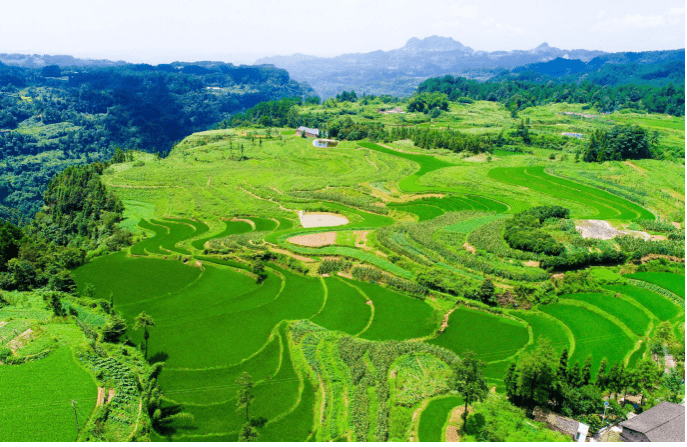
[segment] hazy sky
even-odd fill
[[[451,37],[476,50],[498,50],[531,49],[543,42],[564,49],[594,49],[608,51],[640,51],[685,48],[685,3],[681,1],[652,0],[587,0],[565,1],[520,0],[504,1],[480,0],[242,0],[166,0],[52,1],[34,0],[30,2],[3,1],[0,10],[0,53],[70,54],[75,56],[155,63],[175,61],[214,60],[246,62],[265,55],[302,53],[323,56],[399,48],[410,38],[437,35]]]

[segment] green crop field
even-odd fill
[[[374,317],[372,323],[367,330],[358,335],[369,340],[399,340],[419,338],[427,336],[437,329],[437,324],[433,314],[433,308],[423,301],[400,294],[373,284],[354,282],[346,282],[360,290],[368,300],[372,301],[374,308]]]
[[[543,338],[546,338],[556,352],[560,352],[567,348],[570,352],[572,340],[570,338],[572,335],[567,327],[560,321],[542,312],[522,311],[510,311],[511,314],[527,322],[532,329],[535,343],[525,349],[531,351],[536,347],[536,343]]]
[[[360,333],[366,328],[372,316],[372,307],[366,304],[366,299],[355,289],[349,286],[342,281],[335,278],[326,278],[325,283],[327,290],[327,299],[324,309],[311,319],[313,322],[331,330],[338,330],[353,335]]]
[[[418,432],[418,440],[422,442],[442,442],[442,430],[449,417],[452,410],[456,407],[464,404],[464,399],[459,396],[447,396],[431,400],[422,412],[420,416]]]
[[[513,320],[461,306],[456,309],[451,315],[448,322],[448,327],[436,338],[429,342],[451,350],[459,355],[469,350],[475,353],[477,357],[486,362],[495,362],[513,356],[528,343],[529,339],[527,328],[523,325]]]
[[[648,330],[650,324],[650,320],[649,316],[636,306],[629,301],[614,297],[608,294],[590,293],[580,293],[571,295],[565,295],[560,297],[582,301],[596,307],[605,312],[617,318],[627,325],[634,333],[641,336]]]
[[[672,273],[658,272],[639,272],[637,273],[625,275],[626,277],[636,279],[657,285],[674,293],[683,298],[685,298],[685,276]]]
[[[580,184],[572,181],[549,175],[544,171],[544,167],[521,167],[519,168],[496,168],[488,172],[489,176],[500,181],[539,191],[556,198],[560,198],[580,203],[588,209],[587,213],[574,217],[581,218],[629,220],[654,219],[653,214],[633,203],[603,191]]]
[[[47,358],[21,365],[0,365],[0,421],[0,441],[5,442],[31,441],[74,442],[77,436],[75,416],[71,403],[74,399],[77,403],[77,416],[81,425],[85,424],[95,406],[97,395],[97,388],[94,379],[81,367],[76,364],[69,347],[63,347],[50,354]]]
[[[192,246],[198,250],[202,250],[207,242],[212,239],[217,239],[236,234],[240,234],[252,231],[252,228],[250,224],[244,221],[224,221],[225,229],[221,232],[212,236],[202,239],[196,240],[192,242]]]
[[[563,303],[556,303],[540,307],[542,311],[558,319],[570,329],[574,337],[575,343],[575,348],[570,358],[569,362],[582,364],[588,356],[592,356],[592,372],[594,376],[603,358],[607,359],[610,364],[623,362],[634,346],[634,340],[630,338],[617,325],[598,314],[586,308]]]
[[[631,285],[607,285],[607,289],[623,294],[633,299],[638,303],[647,309],[661,321],[667,321],[679,315],[681,310],[677,305],[667,298],[653,291]]]

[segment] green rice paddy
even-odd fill
[[[629,220],[639,220],[643,219],[654,220],[654,215],[645,209],[629,201],[601,190],[545,173],[544,167],[501,167],[490,170],[488,174],[491,178],[507,183],[516,185],[544,193],[556,198],[564,199],[579,203],[590,211],[575,218]]]
[[[464,404],[464,399],[460,396],[445,396],[430,401],[422,412],[420,416],[418,432],[418,437],[420,442],[441,442],[443,433],[441,433],[453,409],[458,406]]]
[[[674,303],[669,299],[657,293],[647,289],[638,287],[631,285],[607,285],[606,288],[615,292],[620,293],[631,298],[647,309],[661,321],[667,321],[679,315],[682,311],[679,306]]]
[[[638,272],[638,273],[623,275],[626,277],[643,281],[657,285],[672,292],[685,299],[685,276],[666,272]]]
[[[429,342],[451,350],[460,355],[468,350],[474,352],[478,358],[488,363],[506,359],[513,356],[529,342],[529,336],[527,328],[522,324],[514,320],[498,316],[482,311],[460,306],[453,311],[449,318],[448,327],[434,339]]]
[[[644,334],[648,329],[650,324],[650,317],[641,309],[628,300],[621,299],[608,294],[592,293],[580,293],[571,295],[565,295],[560,298],[569,298],[587,303],[617,318],[625,324],[636,334],[640,336]]]
[[[25,442],[29,441],[52,442],[72,442],[76,440],[75,414],[71,403],[74,399],[77,403],[77,416],[81,426],[85,425],[95,406],[97,395],[97,386],[90,374],[80,367],[73,358],[70,348],[65,346],[54,351],[46,358],[25,364],[0,366],[0,442]]]

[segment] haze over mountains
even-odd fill
[[[386,51],[346,54],[330,58],[323,58],[299,54],[258,59],[255,64],[270,64],[286,69],[294,80],[309,83],[322,97],[328,97],[348,89],[371,94],[393,93],[403,95],[412,93],[419,83],[430,77],[448,74],[457,74],[479,79],[486,79],[505,69],[540,62],[546,62],[556,58],[575,59],[587,62],[606,53],[602,51],[578,49],[568,50],[552,47],[544,43],[531,50],[495,51],[491,52],[474,50],[449,37],[433,36],[422,39],[413,36],[402,48]]]

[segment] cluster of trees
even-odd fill
[[[0,66],[0,130],[10,130],[0,133],[0,158],[7,163],[0,163],[0,216],[18,223],[22,221],[22,216],[32,215],[40,208],[41,195],[49,179],[68,166],[108,160],[117,146],[166,154],[175,143],[190,133],[206,129],[237,112],[273,99],[313,95],[312,90],[289,79],[288,72],[272,67],[241,67],[220,63],[201,63],[193,64],[175,63],[170,65],[124,65],[113,67],[81,67],[76,71],[72,69],[59,69],[61,78],[50,76],[58,73],[53,69],[47,70]],[[18,132],[18,128],[30,128],[32,132]]]
[[[421,112],[426,114],[433,113],[437,116],[439,115],[441,111],[448,111],[448,106],[449,104],[448,97],[445,93],[437,92],[419,92],[411,96],[408,103],[408,112]]]
[[[623,363],[610,365],[603,358],[595,378],[592,380],[591,357],[587,358],[581,367],[579,363],[569,365],[567,349],[558,357],[547,339],[541,339],[536,350],[520,357],[516,363],[511,364],[504,377],[504,382],[508,399],[516,405],[531,410],[535,407],[546,409],[568,416],[583,419],[594,431],[600,428],[604,405],[604,393],[610,392],[613,403],[609,416],[624,417],[628,410],[623,409],[619,399],[622,394],[624,400],[628,393],[641,394],[642,398],[640,405],[656,403],[647,397],[661,394],[666,388],[670,388],[667,398],[678,403],[684,394],[684,385],[677,387],[663,379],[663,369],[649,358],[640,359],[633,368],[626,368]]]
[[[655,132],[650,135],[647,130],[637,125],[618,125],[607,131],[600,129],[593,132],[590,136],[590,140],[587,146],[582,153],[582,159],[587,162],[602,162],[610,160],[616,160],[621,161],[629,159],[661,158],[661,153],[657,146],[659,133]]]
[[[412,140],[414,145],[426,149],[435,149],[439,148],[446,149],[456,152],[466,152],[478,153],[487,151],[491,151],[495,143],[495,138],[489,135],[480,135],[468,134],[450,129],[442,130],[414,127],[392,127],[386,140],[391,141],[406,139]]]
[[[540,268],[551,271],[560,271],[575,270],[591,266],[614,265],[623,264],[627,259],[627,255],[621,251],[617,251],[610,248],[606,248],[600,251],[595,251],[590,253],[587,249],[582,249],[567,251],[557,256],[543,256],[540,261]]]
[[[70,167],[51,180],[44,195],[45,205],[32,222],[21,229],[9,222],[0,219],[0,290],[29,290],[40,287],[58,291],[73,292],[77,288],[69,271],[85,262],[86,250],[97,250],[96,253],[116,250],[131,243],[131,233],[116,226],[122,219],[124,204],[99,180],[105,165],[97,162],[90,165]]]
[[[554,240],[552,236],[541,230],[544,221],[548,219],[564,219],[569,217],[569,210],[559,206],[540,206],[515,214],[505,225],[504,238],[511,248],[551,256],[557,256],[561,254],[565,251],[565,247],[560,243]]]
[[[519,78],[499,77],[485,82],[481,82],[461,77],[446,76],[425,80],[418,88],[418,93],[431,92],[444,93],[452,102],[462,98],[500,102],[510,109],[521,110],[533,106],[564,102],[589,104],[604,112],[626,109],[670,114],[676,116],[685,116],[685,91],[684,82],[680,85],[625,84],[616,86],[599,84],[587,80],[571,82],[563,82],[549,78],[529,77],[522,73]]]

